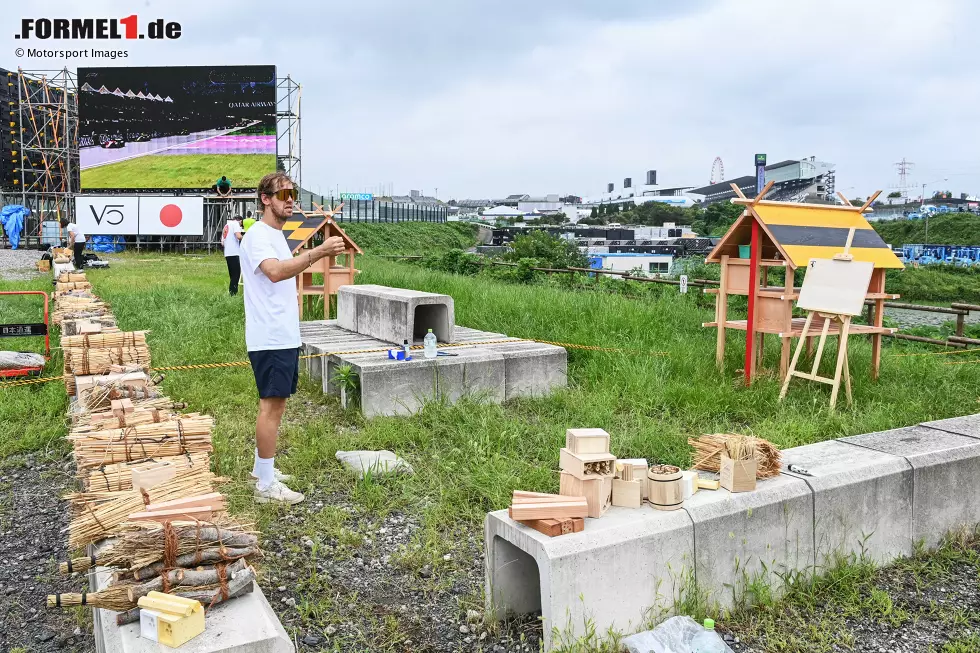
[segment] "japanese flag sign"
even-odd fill
[[[203,235],[203,197],[184,197],[144,196],[139,198],[139,234],[144,235],[171,235],[180,236]]]

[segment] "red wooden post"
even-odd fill
[[[745,362],[744,368],[745,374],[745,382],[747,386],[751,384],[755,366],[753,352],[755,337],[755,318],[756,298],[758,282],[758,269],[761,256],[761,245],[759,235],[759,226],[757,220],[753,219],[752,226],[749,285],[748,292],[748,314],[747,318]]]

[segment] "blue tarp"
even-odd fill
[[[24,226],[25,217],[30,214],[30,210],[21,205],[8,205],[0,209],[0,226],[2,226],[7,238],[11,241],[12,249],[17,249],[19,245],[20,236]]]
[[[86,249],[96,252],[107,253],[117,253],[122,252],[125,248],[125,238],[120,236],[96,235],[98,236],[92,236],[88,239]]]

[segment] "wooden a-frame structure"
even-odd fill
[[[287,240],[287,244],[294,255],[301,255],[304,250],[314,248],[314,241],[318,244],[329,237],[340,236],[345,242],[344,265],[338,265],[336,256],[326,257],[315,262],[297,276],[297,285],[299,308],[299,319],[303,319],[305,299],[309,297],[323,297],[324,317],[328,317],[331,297],[337,294],[339,287],[355,284],[355,275],[360,272],[355,267],[355,255],[364,253],[336,222],[334,215],[343,205],[327,211],[322,205],[314,203],[314,211],[294,211],[292,218],[283,225],[283,232]],[[315,273],[323,276],[323,281],[319,285],[314,278]]]
[[[870,334],[872,341],[872,378],[878,378],[882,335],[895,330],[883,327],[884,300],[900,297],[885,293],[885,273],[887,269],[903,269],[903,265],[862,215],[881,192],[876,192],[860,207],[854,206],[841,194],[844,206],[768,201],[763,199],[774,183],[769,181],[756,198],[749,199],[732,183],[736,196],[731,201],[746,209],[708,256],[705,262],[721,264],[721,284],[719,289],[706,289],[706,293],[716,295],[715,320],[702,326],[717,328],[716,363],[722,370],[725,353],[727,330],[746,331],[746,340],[744,373],[746,384],[750,384],[761,365],[765,334],[776,335],[781,342],[779,378],[783,380],[789,368],[792,339],[802,336],[805,319],[792,317],[793,305],[800,291],[794,284],[794,270],[807,265],[811,258],[831,258],[843,250],[850,232],[854,230],[849,250],[854,260],[873,262],[874,269],[865,299],[873,301],[874,314],[868,325],[850,324],[850,334]],[[728,298],[732,295],[748,296],[748,320],[728,320]],[[782,284],[769,285],[768,278],[772,268],[783,268]],[[742,259],[740,247],[749,246],[750,257]],[[839,330],[832,326],[829,336],[839,336]],[[813,338],[807,338],[808,355]]]

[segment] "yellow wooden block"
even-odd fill
[[[203,632],[205,628],[205,616],[203,606],[197,601],[152,591],[150,594],[139,599],[140,613],[140,636],[172,648],[177,648]]]

